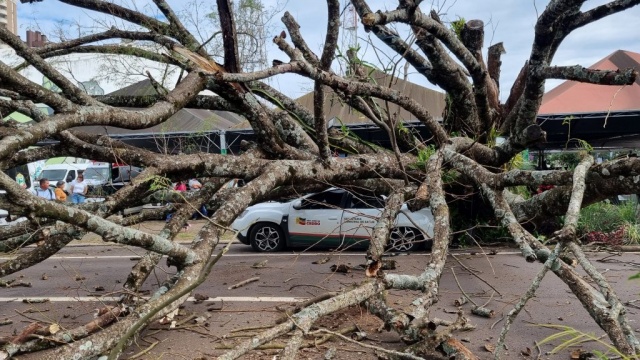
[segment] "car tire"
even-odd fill
[[[285,245],[285,239],[284,234],[278,225],[271,223],[258,223],[251,228],[250,235],[250,243],[253,249],[258,252],[275,252],[284,249]]]
[[[418,250],[423,244],[423,236],[421,232],[417,229],[410,227],[398,227],[391,229],[390,233],[389,244],[389,250],[394,251],[406,252]]]

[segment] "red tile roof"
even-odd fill
[[[610,86],[598,85],[569,81],[564,82],[544,95],[539,114],[559,114],[617,111],[632,110],[640,110],[640,77],[632,85],[622,86]],[[591,66],[590,69],[613,70],[633,68],[640,71],[640,54],[628,51],[618,50]]]

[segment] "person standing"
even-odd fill
[[[16,181],[21,188],[26,189],[27,187],[26,181],[24,175],[21,173],[17,173],[16,177]]]
[[[49,188],[49,181],[47,178],[43,178],[39,180],[39,188],[35,188],[35,195],[42,198],[49,200],[54,200],[55,198],[54,192]]]
[[[196,220],[200,217],[207,217],[208,215],[208,211],[206,208],[205,204],[204,204],[200,207],[199,211],[195,212],[192,216],[191,219]],[[189,180],[188,184],[190,189],[196,191],[202,189],[202,184],[197,179],[193,178]]]
[[[187,187],[185,183],[182,181],[178,181],[174,188],[174,190],[178,191],[179,192],[183,192],[187,191]]]
[[[72,182],[70,186],[71,196],[71,200],[73,204],[80,204],[85,202],[85,198],[88,188],[87,184],[84,182],[84,178],[83,174],[79,174],[77,178]]]
[[[194,179],[190,179],[188,182],[189,189],[194,190],[198,190],[202,188],[202,185],[197,179],[193,178]]]
[[[56,188],[54,192],[55,194],[56,200],[61,201],[67,201],[67,195],[65,191],[64,190],[65,182],[63,181],[58,181],[56,185]]]

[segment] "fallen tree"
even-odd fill
[[[16,111],[34,119],[24,126],[6,122],[1,125],[0,160],[3,169],[54,156],[74,156],[105,161],[119,161],[146,168],[139,177],[101,203],[73,206],[38,198],[1,172],[0,185],[7,192],[0,206],[30,221],[2,231],[2,249],[25,249],[19,256],[0,265],[2,277],[40,263],[86,232],[98,233],[104,241],[135,246],[147,251],[123,283],[128,294],[135,294],[164,254],[177,269],[148,301],[136,301],[136,296],[123,296],[119,306],[107,308],[94,322],[78,328],[34,338],[29,336],[40,328],[31,326],[3,346],[3,356],[40,351],[39,358],[118,358],[127,344],[147,325],[174,311],[212,271],[226,248],[216,250],[222,232],[252,203],[332,185],[378,187],[389,195],[383,218],[393,219],[404,201],[414,210],[429,206],[435,219],[432,256],[420,274],[393,274],[382,269],[392,221],[381,222],[372,233],[365,274],[359,287],[310,304],[271,328],[222,355],[222,359],[235,359],[282,335],[291,334],[281,358],[296,359],[303,340],[319,318],[358,303],[385,322],[385,327],[398,333],[406,345],[404,352],[388,351],[390,358],[476,358],[455,338],[454,331],[466,327],[464,315],[447,325],[429,318],[429,308],[438,301],[438,286],[450,246],[452,217],[446,195],[448,176],[481,193],[493,218],[506,228],[527,262],[541,262],[539,274],[508,317],[496,348],[498,359],[511,323],[535,292],[549,269],[565,283],[621,353],[631,356],[640,351],[640,344],[627,318],[625,309],[607,281],[586,259],[575,233],[579,208],[614,195],[640,193],[640,159],[624,158],[596,165],[587,150],[575,171],[524,171],[504,166],[524,149],[545,141],[545,134],[536,121],[546,79],[566,79],[603,85],[631,85],[639,76],[635,69],[612,71],[549,65],[566,36],[588,24],[637,5],[640,1],[616,1],[581,12],[584,1],[552,0],[537,19],[531,53],[505,103],[498,98],[501,49],[493,46],[483,58],[483,22],[476,20],[466,21],[460,35],[444,24],[436,11],[425,12],[420,0],[399,1],[397,9],[373,11],[364,0],[352,0],[364,26],[421,75],[447,92],[448,111],[442,123],[419,102],[389,86],[371,81],[355,50],[348,54],[350,71],[344,76],[333,70],[339,31],[340,5],[338,0],[327,0],[329,19],[322,54],[313,53],[299,32],[300,24],[288,13],[282,18],[287,30],[272,40],[290,60],[274,62],[272,67],[245,73],[238,58],[237,32],[230,0],[217,0],[224,54],[212,54],[188,29],[164,0],[154,0],[163,20],[111,2],[66,0],[62,2],[112,16],[134,24],[137,30],[112,28],[100,33],[32,49],[0,26],[0,40],[12,47],[26,64],[13,67],[0,61],[0,111],[4,114]],[[255,146],[239,157],[210,154],[160,154],[74,129],[79,126],[106,125],[138,130],[161,123],[184,107],[234,112],[246,118],[255,133]],[[46,60],[65,54],[88,52],[138,57],[176,67],[184,74],[173,89],[164,89],[152,78],[162,96],[129,97],[89,96]],[[121,218],[117,212],[153,198],[159,176],[175,181],[197,177],[209,179],[197,195],[172,199],[176,211],[159,236],[126,227],[136,221],[145,221],[145,216]],[[391,150],[371,147],[350,133],[328,128],[323,106],[330,91],[389,134]],[[261,81],[288,72],[314,81],[314,106],[308,110]],[[172,242],[190,215],[204,203],[213,214],[190,246]],[[533,220],[564,215],[564,223],[545,244],[522,225]],[[404,129],[391,105],[414,115],[433,136],[427,142]],[[387,290],[418,290],[421,294],[410,310],[395,308],[384,299]],[[37,69],[61,90],[57,93],[29,81],[19,72],[25,65]],[[554,184],[555,188],[526,200],[511,196],[510,188]],[[103,41],[114,39],[151,42],[163,50],[156,53]],[[566,253],[572,254],[596,286],[559,258]],[[414,42],[405,41],[392,26],[405,24]],[[227,190],[223,184],[238,177],[247,185]],[[34,103],[44,103],[55,111],[51,116],[43,116]],[[490,134],[498,131],[508,140],[498,145]],[[29,148],[46,139],[56,139],[57,144]],[[350,154],[344,158],[331,156],[335,149]],[[213,60],[223,55],[223,64]]]

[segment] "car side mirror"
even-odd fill
[[[297,210],[303,209],[302,208],[302,201],[300,199],[293,201],[292,207]]]

